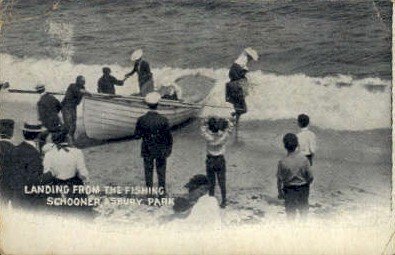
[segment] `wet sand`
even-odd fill
[[[313,126],[312,130],[317,134],[319,149],[314,161],[313,172],[315,179],[310,191],[310,214],[323,219],[335,217],[389,210],[391,194],[391,129],[382,129],[363,131],[340,131],[319,129]],[[276,174],[278,160],[286,154],[280,142],[284,133],[298,131],[294,120],[242,122],[238,139],[234,137],[229,141],[226,154],[227,170],[227,184],[229,204],[223,212],[225,221],[230,224],[255,223],[273,219],[285,218],[283,202],[277,199]],[[85,137],[79,129],[79,144],[82,148],[90,174],[89,184],[100,185],[126,185],[137,186],[144,185],[143,161],[140,155],[140,141],[128,140],[107,143],[90,140]],[[205,174],[205,144],[199,132],[199,121],[193,121],[173,131],[174,143],[172,155],[168,158],[167,177],[167,187],[170,195],[178,195],[186,192],[183,186],[193,174]],[[2,99],[0,107],[3,119],[8,117],[17,119],[14,142],[18,144],[21,140],[20,131],[24,120],[33,114],[31,105],[23,102],[8,102]],[[156,209],[122,207],[110,208],[102,207],[98,208],[99,218],[116,221],[122,218],[125,222],[134,219],[139,215],[138,219],[142,220],[147,215],[156,214]],[[170,207],[166,209],[161,208],[158,217],[171,211]],[[219,187],[215,194],[220,199]]]

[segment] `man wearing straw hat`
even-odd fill
[[[13,136],[14,128],[14,121],[10,119],[0,119],[0,197],[2,202],[6,202],[11,199],[12,195],[12,190],[10,186],[10,179],[13,171],[12,164],[12,153],[15,147],[11,140]]]
[[[144,97],[149,93],[154,91],[154,87],[153,76],[151,72],[150,67],[148,62],[142,59],[143,53],[143,52],[140,48],[132,53],[131,58],[132,63],[134,63],[134,67],[133,70],[129,73],[125,75],[125,80],[137,72],[138,76],[139,87],[141,96]]]
[[[249,47],[243,50],[241,54],[232,65],[230,69],[229,74],[230,81],[226,85],[226,101],[233,104],[235,110],[236,122],[237,124],[241,115],[247,113],[247,106],[245,101],[245,97],[248,91],[246,87],[247,79],[246,75],[248,71],[247,64],[252,60],[257,61],[259,56],[256,51]]]
[[[145,101],[150,110],[144,115],[140,117],[137,122],[134,137],[136,139],[142,138],[141,151],[141,155],[144,160],[145,178],[146,186],[150,188],[153,186],[153,172],[154,164],[155,162],[158,179],[158,186],[163,189],[165,194],[166,182],[166,162],[172,151],[173,138],[171,132],[169,122],[167,118],[161,115],[156,111],[161,97],[159,93],[155,92],[151,92],[145,97]]]
[[[39,151],[39,146],[37,141],[40,133],[44,131],[40,123],[34,122],[24,122],[23,133],[24,141],[14,149],[12,154],[13,172],[11,179],[11,184],[13,191],[13,197],[12,202],[20,206],[33,206],[38,204],[40,200],[39,196],[25,194],[24,190],[24,186],[40,185],[43,175],[43,167],[41,155]]]

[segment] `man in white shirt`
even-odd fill
[[[316,136],[313,132],[309,130],[308,125],[309,127],[309,118],[310,117],[305,114],[300,114],[298,117],[298,124],[301,129],[301,130],[297,135],[297,136],[299,143],[299,151],[308,158],[309,161],[311,166],[313,165],[313,159],[315,155],[317,149],[316,140]]]

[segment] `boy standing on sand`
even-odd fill
[[[301,129],[301,130],[297,135],[299,143],[299,149],[302,154],[306,156],[309,161],[311,167],[313,164],[313,160],[316,150],[317,146],[316,145],[316,137],[314,133],[308,129],[309,123],[309,116],[305,114],[300,114],[298,117],[298,124]]]
[[[287,156],[280,160],[278,164],[277,180],[278,192],[278,199],[285,199],[285,211],[288,218],[293,219],[295,218],[296,210],[298,210],[301,216],[306,217],[309,207],[308,201],[310,185],[313,180],[313,176],[310,170],[310,165],[306,157],[300,153],[295,152],[298,145],[298,140],[296,134],[289,133],[284,136],[283,140],[284,146],[288,153]]]
[[[217,177],[221,193],[222,201],[220,207],[225,208],[227,203],[226,198],[226,165],[224,156],[226,143],[233,128],[233,120],[226,120],[222,118],[210,117],[209,120],[205,119],[201,128],[201,132],[206,141],[207,147],[207,154],[206,165],[207,177],[209,181],[209,195],[214,196],[216,179]]]

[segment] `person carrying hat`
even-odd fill
[[[259,57],[256,51],[251,48],[246,48],[231,66],[229,73],[230,82],[226,83],[226,101],[233,104],[235,109],[236,122],[237,124],[241,115],[247,113],[247,106],[245,100],[247,94],[246,87],[247,79],[246,74],[248,73],[248,69],[247,64],[252,60],[257,61]]]
[[[145,177],[146,187],[153,187],[153,174],[154,164],[155,162],[158,179],[158,186],[166,190],[166,162],[172,151],[173,140],[168,119],[157,112],[158,103],[161,97],[159,93],[155,92],[151,92],[145,97],[145,101],[149,108],[149,112],[138,118],[133,139],[142,139],[141,150],[141,155],[144,160]]]
[[[76,130],[77,120],[77,107],[85,94],[89,94],[85,88],[85,78],[79,74],[76,79],[75,83],[70,84],[63,99],[61,103],[62,105],[62,111],[63,119],[65,127],[68,131],[68,137],[70,145],[74,145],[74,135]]]
[[[117,80],[114,76],[111,75],[111,70],[109,67],[105,67],[101,70],[103,71],[103,76],[99,79],[98,84],[98,90],[97,88],[98,93],[113,94],[115,94],[115,85],[122,86],[124,83],[125,82],[121,80]]]
[[[10,185],[11,181],[11,177],[13,173],[12,154],[15,147],[11,140],[13,136],[14,128],[14,121],[10,119],[0,119],[0,199],[4,202],[8,202],[12,197],[12,188]]]
[[[43,167],[41,155],[39,151],[38,141],[39,134],[44,131],[40,123],[25,122],[23,129],[23,133],[24,141],[13,150],[12,155],[13,173],[11,177],[11,185],[13,192],[13,196],[12,203],[19,206],[37,206],[42,203],[40,195],[30,195],[24,193],[24,186],[30,187],[33,185],[39,185],[42,183],[43,171]]]
[[[151,72],[150,67],[148,62],[142,59],[143,53],[143,52],[140,48],[132,53],[131,58],[132,63],[134,63],[134,66],[133,70],[125,75],[125,80],[131,76],[135,73],[139,74],[138,75],[138,78],[140,93],[141,96],[144,97],[149,93],[154,91],[154,85],[153,76]]]

